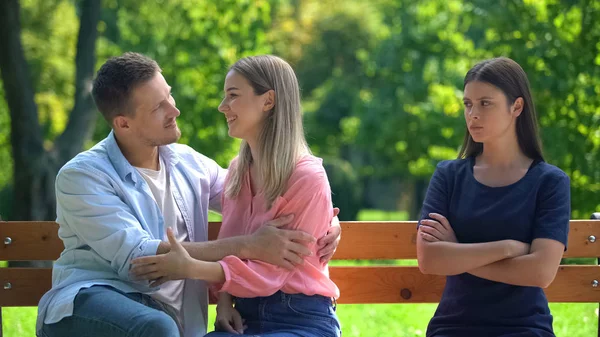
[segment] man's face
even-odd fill
[[[171,88],[166,81],[160,72],[156,72],[155,76],[150,80],[140,85],[133,90],[130,99],[130,106],[134,115],[130,117],[124,117],[127,121],[128,129],[128,133],[146,145],[151,146],[158,146],[170,144],[175,142],[180,138],[181,134],[177,124],[176,119],[181,113],[176,107],[175,101],[171,94]]]

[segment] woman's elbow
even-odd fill
[[[425,242],[417,242],[417,257],[418,267],[421,273],[426,274],[430,274],[431,272],[431,260],[427,251],[427,243]]]
[[[540,278],[535,280],[533,286],[545,289],[549,287],[553,281],[553,277],[552,279],[548,278]]]
[[[425,248],[426,247],[421,247],[417,252],[417,257],[418,267],[421,273],[425,274],[436,275],[441,275],[445,274],[440,270],[439,260],[435,258],[430,250]]]
[[[558,272],[559,266],[553,267],[547,265],[547,264],[540,263],[538,266],[537,271],[533,276],[532,285],[542,288],[548,288],[553,282]]]
[[[426,274],[430,274],[428,267],[430,267],[426,264],[425,259],[419,257],[417,260],[418,262],[418,267],[421,273]]]
[[[537,284],[538,282],[537,286],[544,289],[549,287],[553,282],[556,276],[557,272],[558,271],[547,271],[542,273],[538,279]]]

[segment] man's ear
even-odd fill
[[[128,129],[130,128],[129,123],[129,121],[127,117],[120,115],[119,115],[114,118],[112,123],[113,129],[117,130],[120,129]]]
[[[515,115],[515,117],[519,117],[522,112],[524,107],[524,101],[522,97],[518,97],[515,101],[512,106],[512,111]]]
[[[266,98],[264,103],[263,110],[265,112],[271,111],[274,108],[275,104],[275,94],[274,90],[269,90],[264,94],[262,95],[266,95]]]

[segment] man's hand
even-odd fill
[[[319,248],[318,254],[320,258],[320,262],[323,264],[329,262],[335,253],[341,239],[341,227],[337,216],[339,213],[339,208],[334,208],[334,218],[332,219],[331,226],[326,235],[319,239],[317,243]]]
[[[152,287],[158,286],[168,281],[188,278],[192,268],[193,259],[183,247],[175,238],[171,228],[167,228],[167,233],[171,250],[166,254],[142,257],[132,260],[131,265],[130,273],[135,279],[142,280],[153,280]]]
[[[289,269],[293,270],[295,266],[304,263],[304,256],[310,256],[311,252],[307,245],[315,242],[317,240],[311,235],[302,231],[279,229],[281,227],[291,223],[293,219],[293,215],[287,215],[268,222],[257,231],[251,235],[242,254],[244,258],[259,260]]]

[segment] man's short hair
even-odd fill
[[[134,112],[129,105],[129,101],[131,97],[131,93],[135,87],[153,78],[157,72],[162,72],[157,62],[141,54],[132,52],[127,52],[120,56],[111,58],[104,63],[98,71],[93,83],[92,94],[95,104],[106,120],[111,124],[114,118],[119,115],[130,115]]]

